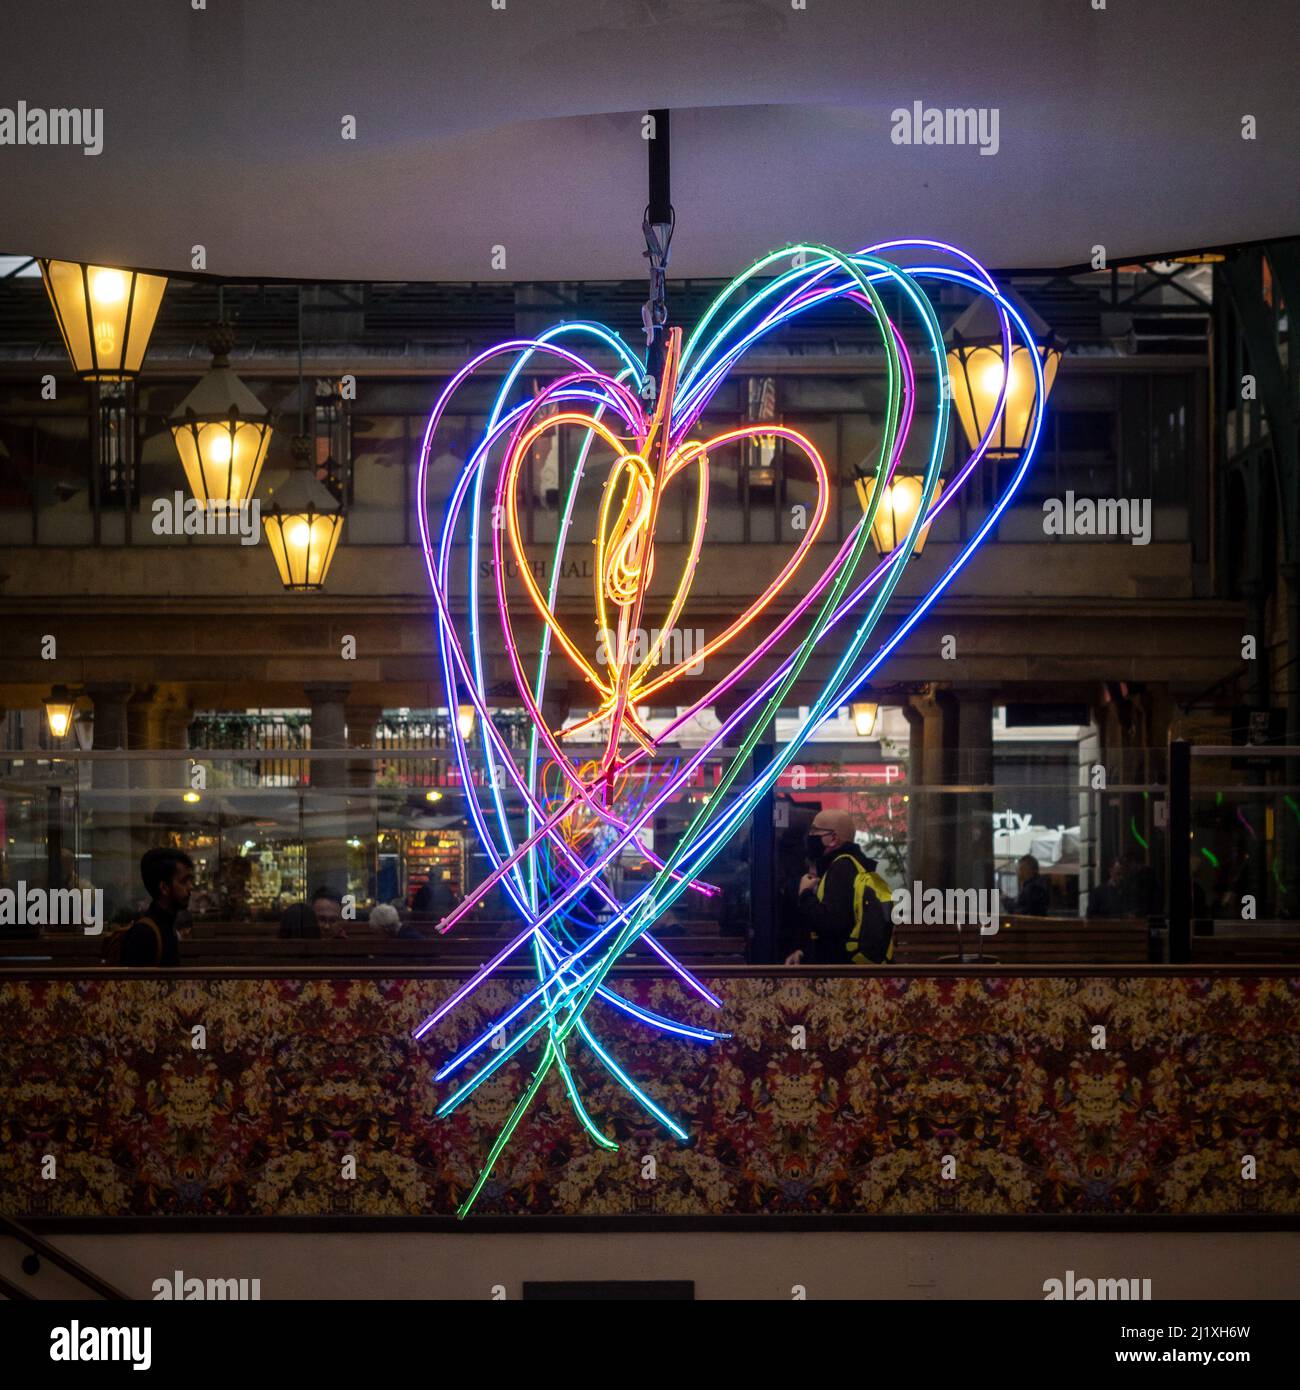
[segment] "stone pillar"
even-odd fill
[[[993,792],[964,792],[954,796],[956,814],[956,865],[957,886],[984,890],[994,886],[993,822]],[[957,691],[957,759],[956,780],[960,785],[993,787],[993,702],[989,690],[975,689]]]
[[[779,949],[779,924],[777,918],[777,842],[775,822],[775,785],[756,802],[751,820],[750,839],[750,924],[747,933],[749,945],[748,963],[778,963],[782,958]],[[751,752],[751,776],[756,779],[769,768],[775,759],[773,732],[769,729]]]
[[[372,751],[374,747],[374,734],[382,711],[379,705],[349,705],[346,709],[346,746],[352,749]],[[347,761],[347,781],[349,786],[360,791],[373,790],[375,784],[374,761],[373,756]]]
[[[42,749],[42,730],[45,720],[45,714],[42,708],[38,707],[34,709],[15,712],[20,723],[19,734],[15,747],[21,751]]]
[[[905,887],[920,877],[920,867],[924,860],[926,818],[923,791],[925,783],[925,719],[923,713],[908,699],[901,706],[902,713],[907,722],[909,731],[907,787],[907,841]]]
[[[955,858],[954,796],[939,790],[952,782],[956,768],[956,706],[950,692],[931,688],[926,694],[912,698],[911,707],[923,722],[919,742],[919,780],[915,768],[910,766],[910,774],[918,790],[909,801],[909,833],[914,835],[915,860],[910,866],[913,878],[927,887],[956,887]]]
[[[541,703],[542,714],[552,731],[558,731],[568,717],[572,708],[572,688],[566,684],[544,691]]]
[[[375,785],[375,762],[372,755],[347,762],[347,777],[349,789],[346,819],[348,836],[361,842],[365,868],[362,880],[354,886],[359,900],[368,904],[378,900],[377,894],[379,798]],[[346,712],[347,724],[346,739],[348,748],[373,752],[375,729],[382,712],[379,705],[348,705]],[[348,858],[355,863],[358,853],[354,851]]]
[[[104,891],[104,911],[109,918],[120,907],[133,905],[144,898],[145,891],[139,876],[138,855],[133,862],[132,823],[130,800],[130,764],[123,760],[94,760],[92,768],[91,791],[82,813],[89,823],[91,853],[90,886]],[[128,702],[131,692],[130,684],[118,683],[89,686],[87,692],[94,705],[94,752],[124,750],[128,747]]]
[[[173,766],[169,767],[149,755],[158,748],[156,688],[151,686],[133,688],[125,707],[126,747],[133,755],[125,767],[125,784],[130,790],[131,822],[130,858],[137,864],[147,849],[163,843],[164,825],[171,829],[178,828],[164,810],[160,821],[161,803],[179,795],[183,784],[181,770]]]
[[[319,887],[327,887],[342,895],[349,891],[347,879],[347,811],[348,762],[344,759],[330,758],[310,761],[309,784],[303,794],[303,829],[306,845],[307,884],[305,890],[308,896]],[[349,688],[346,684],[315,683],[305,686],[311,709],[311,750],[316,751],[342,750],[347,748],[347,720],[345,703]]]

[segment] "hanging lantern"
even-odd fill
[[[321,378],[315,381],[314,427],[315,431],[315,460],[318,476],[323,473],[326,486],[345,502],[349,499],[351,463],[351,433],[343,386],[341,380]]]
[[[76,371],[87,381],[117,381],[130,379],[139,373],[167,283],[167,278],[106,266],[42,259],[38,262],[66,349]]]
[[[66,737],[72,722],[73,711],[76,701],[66,686],[57,684],[43,702],[47,725],[51,738],[57,742],[62,742]]]
[[[269,412],[229,366],[229,353],[233,345],[233,332],[226,323],[214,326],[208,343],[214,357],[210,369],[170,416],[171,431],[192,493],[197,501],[222,506],[238,506],[253,496],[272,434]]]
[[[874,731],[878,714],[879,704],[872,702],[857,702],[850,705],[850,713],[857,736],[865,739],[871,737]]]
[[[344,517],[338,500],[314,475],[309,465],[312,444],[309,436],[297,435],[292,444],[296,465],[284,485],[272,490],[269,508],[262,516],[267,538],[284,586],[292,591],[319,591],[323,588],[341,533]]]
[[[887,486],[872,527],[872,541],[882,557],[892,553],[906,539],[921,503],[924,479],[921,475],[896,475]],[[869,510],[876,483],[875,477],[856,479],[855,489],[865,514]],[[920,528],[913,551],[913,558],[920,558],[931,527],[927,524]],[[943,485],[941,479],[936,486],[931,506],[939,500]]]
[[[475,725],[476,714],[475,707],[469,703],[462,703],[458,705],[456,714],[458,730],[462,739],[468,741],[472,736]]]
[[[93,707],[84,704],[81,709],[73,712],[72,727],[76,742],[81,751],[88,752],[94,748],[94,718]]]
[[[1035,405],[1036,383],[1029,348],[1022,344],[1012,347],[1009,370],[1004,367],[1000,324],[995,307],[989,297],[981,295],[957,320],[948,334],[949,350],[947,355],[953,398],[970,449],[975,450],[993,418],[1005,379],[1006,393],[1004,411],[992,435],[986,457],[997,459],[1016,459],[1022,454]],[[1045,391],[1050,394],[1063,349],[1045,322],[1031,308],[1011,296],[1035,339],[1035,350],[1041,358]]]

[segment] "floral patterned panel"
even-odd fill
[[[596,1150],[553,1085],[517,1130],[475,1209],[481,1215],[967,1214],[1001,1216],[1111,1213],[1192,1215],[1300,1213],[1300,978],[1261,974],[1109,977],[717,975],[724,1010],[687,1002],[673,981],[643,972],[618,981],[640,1003],[730,1030],[730,1040],[710,1046],[669,1040],[598,1004],[600,1032],[617,1058],[692,1134],[683,1146],[654,1123],[589,1055],[577,1054],[576,1068],[590,1112],[620,1144],[617,1153]],[[106,973],[102,977],[0,980],[0,1210],[18,1216],[201,1216],[450,1215],[465,1192],[526,1079],[522,1059],[504,1068],[448,1119],[433,1113],[449,1089],[433,1072],[523,988],[517,979],[489,984],[419,1044],[411,1030],[456,983],[445,978],[132,978]]]

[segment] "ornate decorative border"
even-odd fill
[[[601,1004],[609,1046],[624,1067],[689,1127],[693,1142],[683,1147],[649,1124],[609,1074],[578,1057],[594,1116],[621,1145],[616,1154],[596,1150],[573,1118],[557,1082],[519,1128],[475,1210],[485,1216],[690,1218],[749,1217],[1262,1217],[1300,1214],[1300,977],[1284,974],[722,974],[712,977],[732,1039],[710,1046],[653,1038]],[[529,1061],[507,1065],[461,1112],[439,1121],[433,1059],[475,1035],[525,985],[518,979],[494,980],[439,1027],[436,1050],[411,1041],[413,1026],[455,986],[447,976],[130,976],[108,971],[99,976],[6,977],[0,984],[0,1208],[15,1217],[433,1217],[453,1214],[516,1097]],[[682,990],[667,977],[631,971],[619,986],[647,1008],[682,1007]],[[1249,1154],[1257,1176],[1241,1176]]]

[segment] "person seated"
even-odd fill
[[[346,940],[347,932],[343,917],[343,905],[341,895],[328,887],[322,886],[314,890],[310,902],[320,926],[322,937]]]
[[[369,914],[370,924],[379,929],[387,939],[404,940],[424,940],[422,934],[409,924],[403,924],[397,908],[391,904],[381,903],[372,908]]]
[[[1041,874],[1039,862],[1034,855],[1026,854],[1018,861],[1017,872],[1020,891],[1008,907],[1008,911],[1016,915],[1039,916],[1049,916],[1050,894],[1050,885],[1046,877]]]
[[[431,877],[417,890],[411,905],[411,911],[417,917],[439,922],[453,910],[459,900],[448,882],[440,878]]]
[[[1137,849],[1128,849],[1123,856],[1123,887],[1124,907],[1122,915],[1134,917],[1148,917],[1161,913],[1163,909],[1161,887],[1154,870],[1147,865],[1142,854]]]
[[[1124,885],[1124,865],[1117,857],[1110,866],[1107,881],[1094,886],[1088,895],[1087,916],[1091,918],[1113,919],[1125,916]]]
[[[277,936],[282,939],[320,939],[322,935],[321,928],[314,911],[310,905],[305,903],[296,903],[289,906],[282,915]]]

